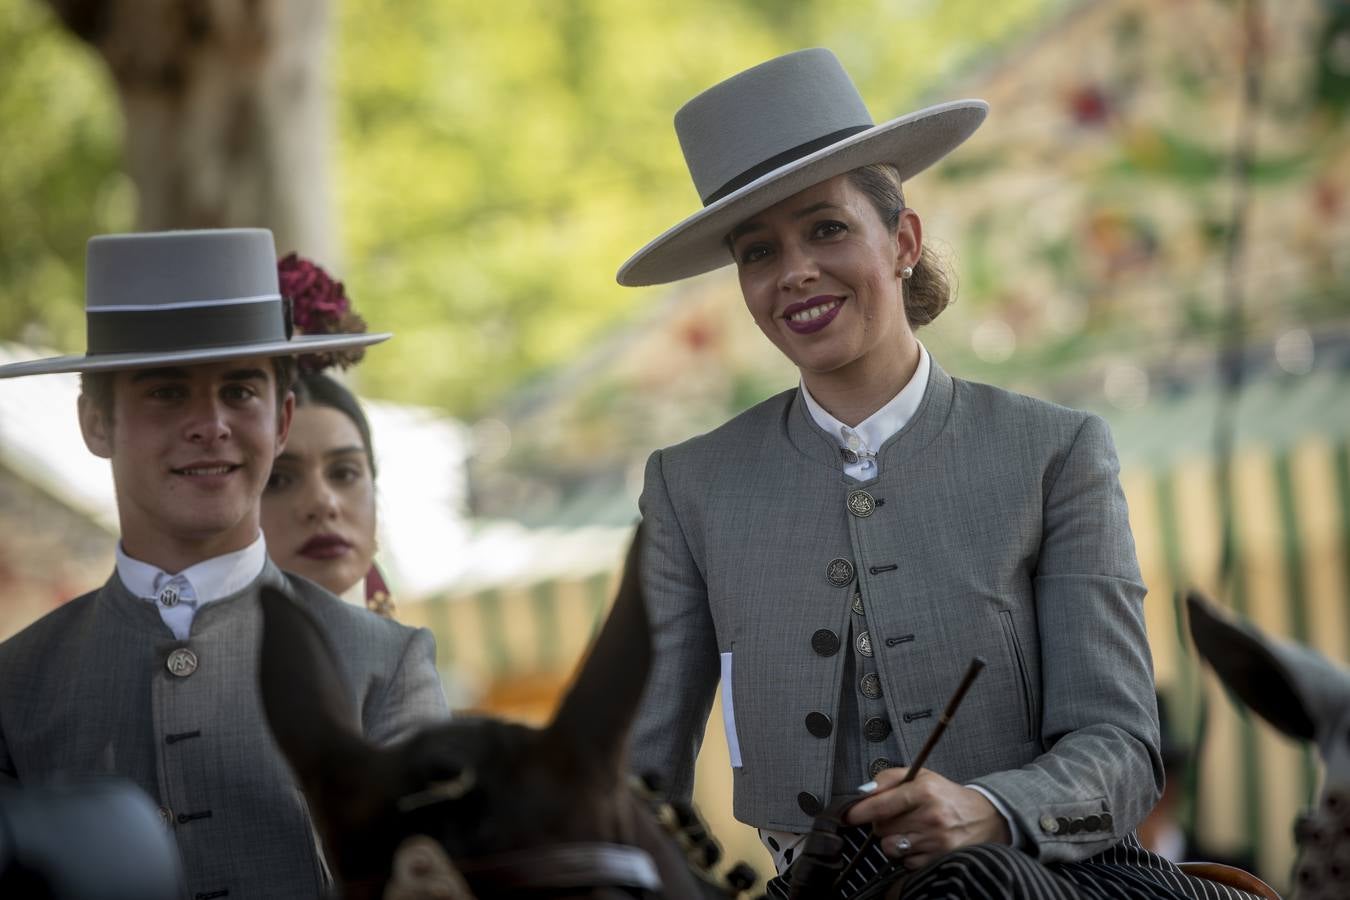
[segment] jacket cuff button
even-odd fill
[[[1059,825],[1057,821],[1053,816],[1045,815],[1040,818],[1039,823],[1042,830],[1047,833],[1053,835],[1059,833]]]

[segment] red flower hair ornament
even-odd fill
[[[364,334],[368,328],[363,318],[352,310],[342,282],[334,280],[323,268],[293,252],[277,262],[280,292],[289,310],[291,321],[296,331],[305,334]],[[365,348],[352,348],[298,356],[297,364],[301,371],[317,372],[334,365],[345,369],[363,359]]]

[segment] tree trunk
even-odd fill
[[[261,225],[273,230],[280,255],[293,249],[332,266],[335,247],[330,204],[329,171],[332,133],[325,53],[327,48],[328,0],[47,0],[70,30],[93,46],[106,60],[118,88],[126,124],[126,165],[139,193],[138,227],[147,230]]]

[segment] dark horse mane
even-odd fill
[[[364,741],[339,666],[317,623],[280,591],[263,591],[264,630],[260,675],[264,705],[271,728],[310,805],[337,880],[347,898],[482,897],[539,896],[613,897],[732,897],[749,884],[718,888],[703,870],[716,856],[705,839],[678,841],[656,821],[663,810],[645,791],[633,789],[625,767],[628,735],[650,668],[651,640],[638,577],[639,532],[629,552],[618,597],[585,662],[549,724],[541,729],[484,717],[460,717],[429,726],[398,744],[380,748]],[[428,873],[430,888],[400,894],[394,885],[410,873]],[[674,816],[665,807],[663,817],[687,836],[698,832],[685,815]]]

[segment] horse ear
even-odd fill
[[[1187,597],[1190,633],[1200,655],[1207,660],[1221,681],[1255,712],[1280,731],[1303,740],[1314,740],[1316,725],[1294,675],[1279,654],[1273,641],[1233,619],[1197,592],[1191,591]]]
[[[370,770],[375,751],[363,740],[336,656],[313,618],[287,595],[271,587],[262,588],[260,600],[263,616],[263,633],[259,672],[262,701],[269,726],[318,819],[329,825],[342,820],[341,811],[351,808],[361,780]]]
[[[576,748],[617,770],[651,665],[651,640],[640,578],[642,529],[640,523],[627,554],[619,591],[605,623],[572,685],[565,696],[545,734],[545,740],[563,748]]]

